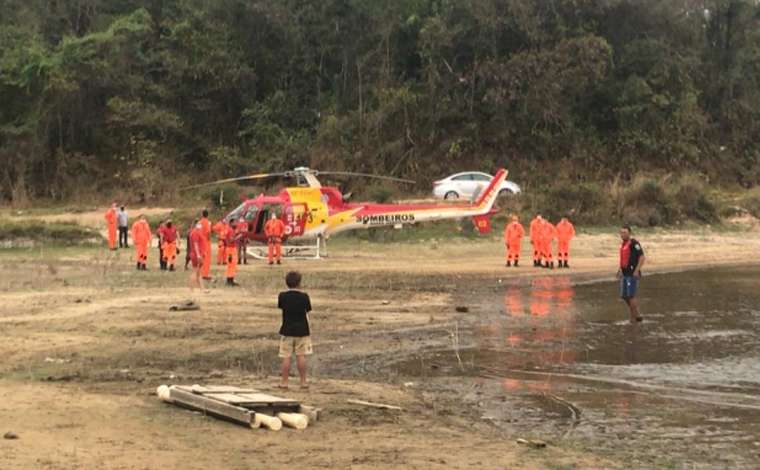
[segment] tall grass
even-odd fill
[[[587,225],[601,225],[613,223],[627,223],[632,225],[652,227],[677,224],[688,221],[711,223],[719,222],[718,205],[711,195],[708,185],[699,175],[691,174],[678,175],[668,174],[661,175],[639,174],[628,180],[618,178],[606,183],[595,182],[573,183],[567,182],[544,188],[538,188],[536,194],[522,196],[523,200],[518,204],[524,219],[531,218],[538,211],[554,222],[565,215],[574,222]]]
[[[0,225],[0,241],[12,244],[16,242],[25,242],[34,245],[52,243],[65,246],[103,243],[104,239],[96,230],[82,226],[74,222],[67,222],[47,223],[39,221],[12,221],[4,220]]]

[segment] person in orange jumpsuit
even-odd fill
[[[131,231],[133,242],[136,250],[137,270],[147,270],[146,262],[147,264],[148,246],[150,245],[152,236],[150,229],[145,216],[141,215],[137,221],[133,225]]]
[[[518,215],[513,215],[511,223],[507,225],[504,236],[504,240],[507,247],[507,261],[506,266],[510,267],[513,260],[515,268],[519,266],[519,262],[522,240],[525,234],[524,227],[519,222]]]
[[[282,237],[285,231],[285,225],[283,221],[277,218],[276,213],[273,212],[269,221],[265,225],[265,234],[268,240],[269,256],[269,265],[273,264],[275,248],[276,249],[277,263],[279,266],[281,263],[281,247]]]
[[[199,219],[195,219],[188,235],[187,257],[192,263],[192,270],[190,280],[190,294],[192,299],[194,295],[194,286],[197,284],[202,293],[209,293],[204,287],[201,270],[203,262],[203,241],[201,233],[201,227]]]
[[[217,235],[218,242],[217,265],[221,265],[225,263],[225,258],[224,239],[227,227],[223,220],[219,220],[212,228],[213,232]]]
[[[567,217],[563,217],[556,227],[558,243],[557,255],[559,268],[569,268],[568,262],[569,258],[570,244],[571,239],[575,236],[575,232],[573,224],[569,221]]]
[[[542,216],[539,212],[531,222],[529,228],[529,237],[533,252],[533,267],[541,267],[541,257],[540,236]]]
[[[162,257],[164,266],[168,266],[168,271],[175,271],[174,267],[178,250],[178,231],[177,227],[173,225],[171,219],[168,219],[165,224],[157,233],[162,241]]]
[[[106,219],[108,228],[108,237],[110,250],[115,251],[117,250],[116,245],[117,219],[116,208],[117,205],[115,201],[105,213],[104,218]]]
[[[547,219],[542,219],[540,231],[540,237],[541,257],[544,262],[543,268],[554,269],[553,252],[553,243],[557,236],[556,228]]]
[[[210,280],[211,252],[211,231],[212,225],[208,218],[209,212],[205,209],[202,213],[201,224],[201,234],[204,244],[203,249],[205,250],[203,256],[203,261],[202,276],[204,280]]]
[[[238,259],[238,243],[241,236],[236,229],[236,224],[234,219],[231,218],[225,232],[225,251],[227,264],[226,275],[226,286],[238,286],[234,279],[237,271]]]

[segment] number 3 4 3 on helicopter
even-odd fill
[[[326,240],[331,235],[350,230],[389,226],[409,225],[428,221],[471,217],[480,233],[488,233],[490,229],[490,215],[497,211],[493,208],[501,184],[506,178],[508,171],[504,169],[499,170],[489,184],[471,204],[443,205],[352,203],[347,202],[350,196],[342,194],[337,187],[323,187],[317,178],[318,175],[347,175],[368,177],[410,183],[414,181],[389,177],[347,172],[321,172],[300,166],[292,171],[277,173],[264,173],[226,179],[189,187],[185,189],[218,184],[276,177],[295,177],[300,185],[282,189],[277,196],[259,196],[247,199],[225,217],[224,221],[235,220],[246,238],[265,245],[268,241],[264,231],[264,225],[272,213],[278,214],[285,226],[283,241],[283,254],[298,258],[301,253],[314,251],[313,259],[326,256]],[[260,258],[265,255],[254,246],[247,249],[251,255]],[[315,241],[317,245],[307,245],[311,241]]]

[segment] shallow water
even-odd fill
[[[640,283],[639,301],[645,320],[642,324],[629,324],[627,306],[617,298],[619,288],[615,281],[579,284],[562,275],[504,282],[498,287],[463,295],[478,318],[457,359],[451,351],[431,352],[425,361],[410,361],[396,366],[400,373],[413,373],[418,364],[439,364],[433,375],[470,374],[486,391],[474,398],[487,418],[506,423],[513,429],[535,430],[538,424],[565,438],[582,437],[606,446],[633,446],[638,468],[657,467],[665,456],[666,464],[689,469],[760,469],[760,281],[760,268],[730,268],[646,276]],[[518,407],[505,405],[505,397],[519,396],[525,402]]]

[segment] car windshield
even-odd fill
[[[488,175],[479,173],[476,173],[472,175],[474,181],[480,181],[487,182],[492,180],[492,177]]]
[[[450,179],[453,181],[470,181],[472,180],[472,176],[469,174],[465,174],[461,175],[455,176]]]

